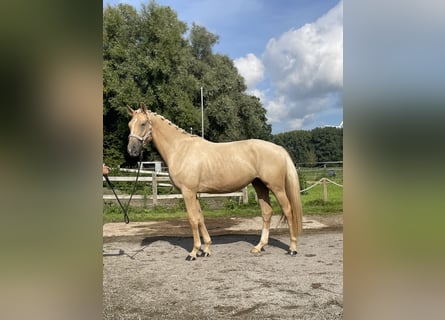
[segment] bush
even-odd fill
[[[227,198],[224,203],[224,207],[227,211],[231,211],[235,210],[238,206],[238,202],[236,201],[232,198]]]
[[[307,188],[308,186],[305,174],[304,175],[302,171],[299,171],[298,174],[300,189],[301,190],[303,190]],[[301,193],[303,194],[307,193],[305,192]]]

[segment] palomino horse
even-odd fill
[[[127,106],[128,111],[132,118],[128,125],[130,130],[129,141],[127,149],[129,154],[134,157],[139,156],[144,147],[152,140],[169,169],[170,177],[173,183],[182,193],[185,203],[194,239],[194,245],[186,260],[194,260],[198,256],[210,256],[211,239],[205,225],[203,216],[197,196],[199,192],[216,193],[224,193],[236,191],[251,183],[254,187],[257,194],[263,217],[263,226],[260,241],[250,252],[259,254],[268,241],[272,209],[269,196],[269,190],[274,193],[288,222],[290,233],[290,243],[289,254],[293,256],[297,254],[297,237],[302,230],[302,210],[298,177],[294,164],[285,149],[272,143],[255,139],[224,143],[212,143],[200,137],[191,135],[173,124],[163,117],[147,109],[146,105],[141,102],[141,108],[135,111],[131,107]],[[200,232],[205,246],[201,249]]]

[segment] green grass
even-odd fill
[[[335,214],[343,212],[343,188],[328,183],[328,200],[325,204],[323,201],[323,190],[320,184],[305,193],[301,195],[304,215],[323,214]],[[227,199],[223,209],[208,209],[208,206],[204,200],[200,201],[205,217],[246,217],[261,216],[259,205],[255,201],[253,188],[249,186],[249,204],[238,204],[237,198]],[[181,199],[176,206],[170,208],[163,206],[157,206],[153,208],[130,207],[129,214],[130,221],[150,221],[186,218],[187,216],[184,203]],[[110,204],[106,203],[103,208],[103,222],[123,222],[123,214],[121,208],[116,204]],[[281,210],[278,203],[272,193],[271,195],[271,203],[274,210],[274,214],[281,214]]]
[[[332,184],[328,183],[327,186],[328,201],[325,204],[323,201],[323,190],[321,185],[318,185],[301,196],[302,198],[303,210],[304,214],[310,215],[311,214],[320,214],[339,213],[343,212],[343,188],[336,186]]]

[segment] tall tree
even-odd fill
[[[219,36],[211,33],[205,27],[197,25],[198,24],[193,23],[190,33],[190,41],[193,55],[198,59],[206,61],[207,60],[211,60],[213,55],[212,50],[213,46],[219,42]]]
[[[125,118],[125,113],[122,108],[125,104],[137,101],[141,98],[140,91],[136,82],[133,81],[132,66],[133,63],[131,54],[132,50],[135,46],[135,40],[138,36],[140,20],[137,12],[132,6],[121,4],[116,7],[112,7],[108,6],[104,11],[103,26],[103,91],[104,157],[109,165],[114,165],[122,163],[125,159],[125,138],[126,124],[121,120]]]
[[[241,138],[246,139],[252,138],[256,138],[266,140],[271,140],[272,137],[271,132],[271,125],[267,123],[266,110],[262,105],[258,97],[245,95],[240,95],[238,99],[240,106],[238,113],[240,121]]]
[[[331,127],[326,127],[324,128],[316,128],[312,130],[312,142],[319,162],[332,161],[341,161],[343,157],[343,129],[339,128]]]

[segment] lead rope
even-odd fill
[[[143,155],[143,151],[142,149],[140,156],[138,169],[137,174],[133,188],[132,193],[131,191],[130,197],[127,203],[126,207],[124,207],[115,191],[114,185],[113,185],[109,179],[107,174],[102,175],[105,177],[105,178],[108,184],[112,190],[124,214],[124,221],[127,225],[129,222],[128,211],[133,195],[135,192],[137,185],[138,180],[140,173],[140,171],[142,164],[141,165]]]

